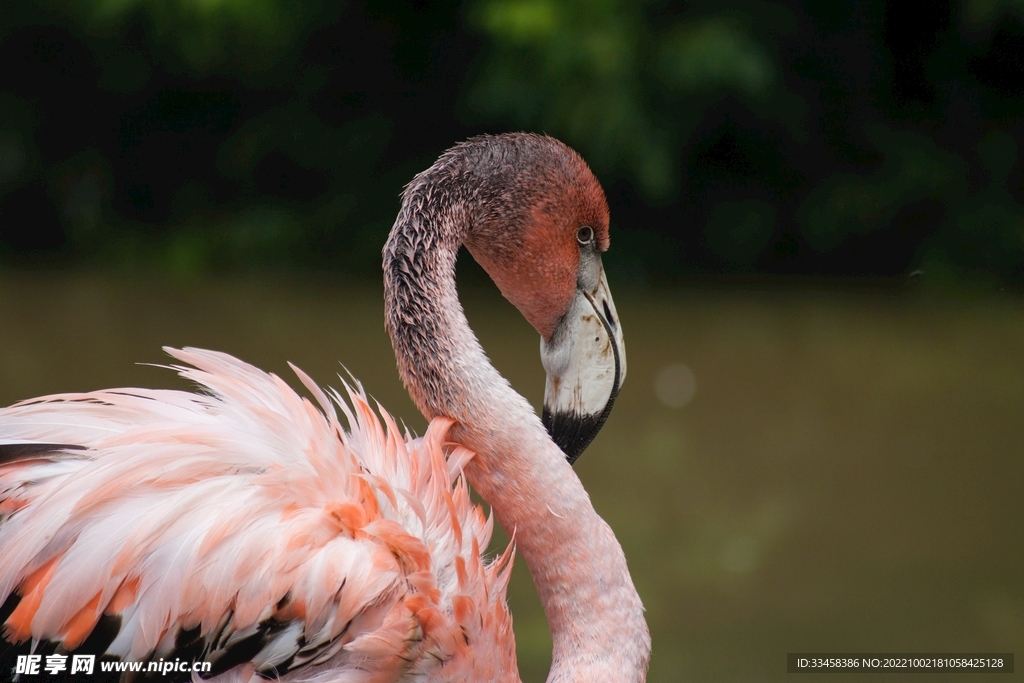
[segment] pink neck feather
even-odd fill
[[[400,375],[418,407],[429,419],[442,413],[458,421],[452,436],[478,453],[466,470],[471,483],[491,506],[502,527],[514,534],[518,553],[526,562],[544,607],[553,639],[553,660],[548,683],[574,681],[636,682],[645,680],[651,642],[640,600],[631,580],[622,550],[609,526],[597,515],[582,484],[525,399],[518,395],[490,364],[468,324],[457,296],[454,273],[456,254],[469,229],[469,218],[479,200],[471,193],[461,194],[452,160],[444,158],[414,180],[406,190],[401,211],[384,250],[386,324],[395,348]]]

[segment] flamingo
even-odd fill
[[[409,439],[382,408],[375,412],[358,382],[344,382],[344,393],[322,389],[298,368],[291,367],[314,400],[302,398],[281,379],[220,352],[168,348],[176,372],[199,386],[198,393],[132,388],[45,396],[0,410],[0,622],[7,665],[27,667],[32,653],[67,677],[80,653],[94,654],[92,680],[117,679],[346,682],[519,680],[506,593],[514,549],[486,559],[493,520],[470,500],[467,480],[489,504],[532,574],[554,642],[548,682],[643,682],[651,649],[649,633],[621,546],[594,509],[571,463],[601,429],[627,369],[622,334],[600,258],[608,246],[608,208],[602,189],[580,155],[550,137],[520,133],[472,138],[448,150],[403,190],[401,210],[383,250],[386,321],[402,381],[429,424],[422,438]],[[456,294],[454,271],[459,246],[463,244],[541,336],[541,359],[547,374],[542,418],[493,368],[469,326]],[[45,680],[22,672],[21,681]]]

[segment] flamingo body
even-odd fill
[[[571,465],[607,419],[626,372],[622,332],[600,258],[608,244],[609,210],[599,183],[579,155],[556,140],[527,133],[477,137],[451,148],[406,187],[400,211],[383,252],[385,319],[402,380],[430,425],[423,439],[405,441],[386,412],[378,420],[359,389],[329,396],[295,368],[317,405],[300,397],[281,380],[224,354],[194,349],[170,350],[179,373],[198,384],[202,393],[127,389],[43,397],[0,410],[0,648],[0,666],[9,666],[11,653],[86,653],[129,662],[204,661],[212,670],[154,678],[249,683],[271,680],[317,683],[518,681],[510,615],[504,602],[512,550],[489,562],[483,559],[493,524],[469,499],[468,480],[516,540],[516,551],[527,564],[547,617],[553,645],[548,683],[643,683],[651,640],[621,546],[597,513]],[[547,374],[543,418],[494,369],[469,326],[457,297],[454,268],[463,244],[541,336],[541,359]]]
[[[129,661],[186,658],[208,661],[225,682],[269,678],[339,681],[444,680],[498,680],[516,669],[510,617],[503,599],[511,565],[509,551],[490,564],[481,561],[493,524],[470,500],[461,472],[474,453],[445,443],[451,420],[435,418],[423,438],[406,442],[386,412],[382,424],[359,391],[348,391],[354,411],[336,393],[329,399],[305,374],[295,371],[320,404],[318,409],[279,379],[224,354],[194,349],[169,350],[183,376],[198,383],[205,393],[132,389],[49,396],[0,410],[0,459],[0,549],[0,601],[7,600],[3,637],[11,643],[50,642],[62,651],[83,651]],[[335,408],[345,414],[351,431],[343,429]]]

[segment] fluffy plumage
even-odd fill
[[[470,499],[461,470],[475,455],[462,446],[444,443],[452,421],[436,417],[422,439],[406,441],[388,414],[374,415],[361,389],[347,389],[352,408],[334,391],[329,399],[302,371],[292,368],[320,406],[298,396],[284,381],[224,354],[196,349],[169,350],[181,375],[199,384],[203,393],[126,389],[43,397],[0,410],[0,602],[6,601],[2,637],[26,650],[49,641],[62,651],[104,646],[87,652],[136,661],[181,656],[210,661],[226,682],[278,677],[307,681],[493,680],[516,671],[510,616],[503,601],[511,564],[510,550],[490,564],[480,560],[491,536],[492,523]],[[338,409],[347,417],[348,431],[339,422]]]

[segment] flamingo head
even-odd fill
[[[602,188],[582,158],[568,147],[552,138],[523,134],[478,138],[469,142],[481,145],[470,166],[475,177],[487,179],[480,190],[484,200],[464,244],[505,295],[541,335],[541,359],[547,374],[542,421],[571,464],[593,440],[610,413],[626,373],[626,359],[622,332],[600,256],[609,246],[609,211]]]

